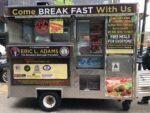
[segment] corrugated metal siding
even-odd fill
[[[54,5],[54,0],[8,0],[8,5],[11,6],[36,6],[37,2],[41,2],[39,1],[43,2],[47,2],[51,4],[52,5]],[[94,4],[98,4],[111,3],[116,2],[116,3],[120,1],[121,0],[73,0],[73,2],[75,5],[79,5]]]
[[[138,93],[150,93],[150,73],[142,73],[138,75]]]
[[[0,1],[0,16],[4,16],[4,2],[1,0]]]

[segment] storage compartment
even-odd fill
[[[80,78],[80,90],[86,90],[84,91],[95,90],[100,90],[100,76],[98,75],[81,75]]]
[[[107,56],[107,65],[106,63],[107,70],[106,68],[107,75],[111,76],[115,75],[115,76],[119,75],[120,77],[120,75],[125,76],[132,75],[133,71],[133,56],[125,55],[109,55],[111,56]]]

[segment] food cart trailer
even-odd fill
[[[145,70],[146,71],[139,71],[137,74],[137,88],[136,97],[138,97],[138,101],[141,101],[143,97],[148,97],[149,99],[150,93],[150,81],[149,83],[150,79],[149,71]]]
[[[8,97],[36,97],[42,110],[49,111],[55,110],[60,104],[62,98],[98,99],[109,99],[120,100],[122,103],[123,110],[129,110],[131,101],[135,98],[136,72],[136,63],[135,63],[137,23],[138,21],[137,4],[104,4],[102,5],[80,5],[58,6],[53,6],[19,7],[6,7],[7,11],[5,15],[7,19],[9,42],[7,46],[9,68]]]

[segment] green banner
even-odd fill
[[[73,5],[73,0],[56,0],[54,1],[55,5]]]

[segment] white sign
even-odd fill
[[[120,63],[118,62],[112,62],[112,72],[119,72],[120,70]]]

